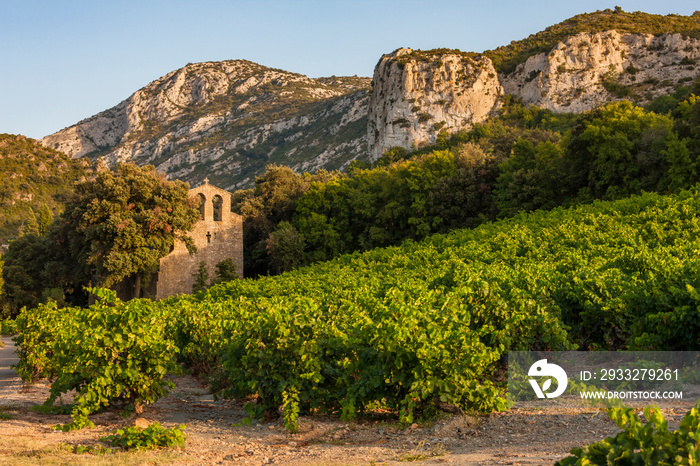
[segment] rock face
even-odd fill
[[[367,127],[370,158],[374,160],[390,147],[399,146],[407,148],[434,143],[441,129],[450,132],[470,127],[472,123],[480,122],[493,115],[503,91],[491,61],[487,57],[450,50],[440,50],[424,52],[403,48],[382,57],[375,69],[372,85]]]
[[[698,73],[695,63],[700,60],[700,39],[684,38],[679,34],[665,34],[660,36],[618,33],[614,30],[600,33],[584,33],[578,34],[559,44],[548,53],[544,53],[531,57],[517,67],[514,73],[500,77],[506,93],[521,97],[525,105],[534,105],[557,112],[582,112],[604,103],[624,97],[643,102],[670,91],[680,83],[693,79]]]
[[[638,103],[645,103],[695,78],[700,70],[695,64],[700,61],[700,40],[673,34],[656,36],[605,31],[607,32],[577,34],[558,44],[551,51],[530,57],[510,74],[496,74],[490,60],[483,56],[442,49],[424,52],[401,49],[382,57],[375,69],[368,119],[368,141],[371,160],[376,159],[393,146],[408,148],[434,143],[441,129],[451,133],[487,119],[498,109],[500,96],[511,94],[521,98],[526,105],[534,105],[557,112],[579,113],[608,102],[625,98]]]
[[[151,164],[169,176],[199,184],[206,175],[225,190],[248,186],[269,162],[283,164],[299,171],[313,171],[321,168],[338,169],[346,167],[352,160],[366,156],[365,129],[370,79],[364,78],[327,78],[311,79],[301,75],[264,67],[244,60],[190,64],[151,83],[116,106],[41,140],[42,144],[75,157],[99,158],[110,165],[120,162],[133,162],[139,165]]]
[[[140,165],[152,164],[170,176],[198,184],[208,175],[212,182],[228,190],[250,186],[268,163],[284,164],[299,172],[321,169],[344,169],[354,160],[375,160],[392,146],[411,148],[434,143],[442,130],[451,133],[467,128],[497,113],[504,94],[516,95],[526,103],[559,112],[581,112],[610,101],[625,98],[641,104],[699,76],[700,40],[674,34],[650,35],[610,32],[576,34],[554,46],[549,52],[531,56],[508,74],[498,74],[488,56],[445,49],[426,51],[398,50],[379,59],[372,81],[365,78],[324,78],[314,79],[241,60],[192,64],[156,80],[115,107],[39,141],[46,146],[79,157],[104,160],[108,165],[130,161]]]

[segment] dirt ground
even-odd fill
[[[328,416],[301,417],[299,433],[287,434],[281,422],[238,425],[245,416],[242,401],[215,401],[205,385],[190,376],[174,378],[176,388],[165,398],[147,407],[138,422],[158,422],[167,427],[185,424],[186,448],[156,451],[128,452],[100,455],[71,453],[74,445],[99,445],[99,438],[116,429],[134,424],[136,418],[123,419],[115,412],[106,412],[91,416],[97,427],[65,433],[51,429],[52,425],[69,421],[69,415],[44,415],[29,409],[47,399],[49,385],[45,380],[28,386],[6,369],[11,360],[12,342],[3,336],[7,347],[0,350],[0,464],[157,464],[190,465],[242,464],[253,465],[273,464],[286,465],[392,465],[401,463],[455,465],[550,465],[567,455],[571,448],[585,445],[614,434],[619,431],[602,410],[581,404],[574,398],[550,400],[546,409],[524,404],[505,412],[479,416],[446,415],[429,424],[406,427],[399,425],[394,418],[378,414],[347,422]],[[662,410],[671,427],[676,428],[688,407]]]

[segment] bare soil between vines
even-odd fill
[[[99,438],[117,429],[134,424],[136,417],[124,419],[115,411],[108,411],[91,416],[97,427],[66,433],[54,430],[50,426],[70,421],[69,415],[44,415],[31,410],[31,406],[41,404],[48,396],[49,385],[46,380],[26,386],[14,374],[0,372],[0,463],[4,465],[47,464],[159,464],[186,465],[246,464],[313,465],[405,464],[476,465],[550,465],[569,454],[570,450],[602,439],[619,431],[603,410],[583,404],[575,398],[560,398],[549,402],[546,409],[524,404],[502,413],[468,416],[447,414],[428,424],[400,425],[390,413],[372,413],[350,422],[343,422],[338,417],[317,415],[301,417],[299,433],[287,433],[281,421],[239,425],[245,416],[243,401],[233,400],[214,401],[205,384],[190,376],[172,378],[177,386],[168,396],[145,408],[137,423],[156,422],[168,427],[185,424],[186,448],[154,451],[123,452],[101,455],[71,453],[72,447],[78,445],[100,445]],[[662,409],[671,429],[676,427],[690,406]],[[6,366],[13,342],[3,336],[7,347],[0,350],[0,371]]]

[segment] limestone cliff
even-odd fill
[[[353,160],[367,155],[365,134],[369,78],[327,78],[311,79],[302,75],[264,67],[244,60],[227,61],[190,64],[151,83],[116,106],[41,140],[42,144],[73,156],[100,159],[111,165],[120,162],[133,162],[139,165],[152,164],[171,177],[199,183],[206,175],[215,183],[227,189],[248,186],[268,163],[284,164],[296,170],[341,169]]]
[[[556,44],[548,52],[532,55],[516,66],[514,72],[497,74],[490,59],[485,56],[452,50],[413,51],[409,49],[401,49],[382,57],[375,69],[368,119],[368,141],[371,160],[376,159],[391,146],[408,148],[434,143],[440,130],[450,133],[470,127],[494,114],[503,95],[511,94],[521,98],[526,105],[534,105],[557,112],[579,113],[608,102],[625,98],[639,104],[643,104],[696,78],[700,71],[696,64],[700,59],[700,39],[678,34],[634,34],[609,31],[575,34]]]
[[[675,87],[696,77],[698,73],[695,64],[700,58],[700,40],[675,34],[664,34],[659,36],[623,33],[612,30],[607,32],[577,34],[558,44],[548,53],[541,53],[518,65],[514,73],[500,76],[505,92],[522,98],[525,104],[534,105],[557,112],[581,112],[606,102],[624,97],[640,102],[646,102],[659,95],[671,92]]]
[[[696,78],[700,71],[700,11],[691,16],[627,13],[618,9],[579,15],[511,44],[480,54],[444,49],[417,51],[402,48],[381,57],[371,80],[357,77],[311,79],[301,75],[264,67],[244,60],[190,64],[151,83],[115,107],[41,140],[42,144],[76,157],[85,156],[112,164],[128,161],[153,165],[170,176],[199,183],[205,176],[228,190],[249,186],[269,162],[285,165],[297,171],[346,168],[353,160],[375,160],[394,145],[410,149],[435,142],[441,132],[454,133],[497,114],[504,95],[516,95],[527,105],[534,105],[558,112],[581,112],[610,101],[626,98],[641,105]]]
[[[435,142],[441,129],[450,132],[467,127],[473,123],[482,121],[494,114],[503,90],[490,60],[483,56],[450,50],[437,50],[424,52],[403,48],[381,58],[375,69],[369,106],[368,123],[368,138],[370,158],[375,160],[391,146],[418,147]]]

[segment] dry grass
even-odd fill
[[[76,465],[97,465],[122,466],[137,464],[171,464],[183,458],[182,450],[173,449],[153,451],[140,451],[124,452],[118,451],[96,455],[87,453],[83,454],[76,454],[72,453],[73,446],[68,444],[53,444],[50,440],[27,436],[0,437],[0,464],[7,465],[63,465],[67,464]]]

